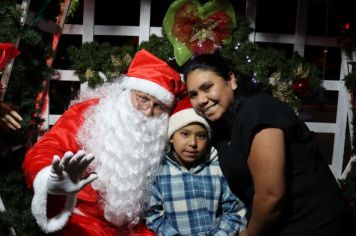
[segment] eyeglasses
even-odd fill
[[[157,116],[169,111],[169,108],[164,104],[144,93],[137,91],[132,91],[136,104],[136,108],[141,111],[142,111],[146,114],[147,111],[151,111],[153,115],[153,116]]]

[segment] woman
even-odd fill
[[[248,228],[240,234],[245,236],[268,235],[301,235],[305,236],[332,235],[350,235],[351,228],[347,222],[347,210],[337,183],[329,168],[312,139],[312,134],[304,123],[298,118],[290,107],[266,93],[260,92],[250,79],[241,76],[237,78],[223,58],[215,54],[198,55],[186,64],[184,74],[189,96],[194,109],[212,123],[215,135],[214,143],[218,149],[220,164],[232,190],[248,207]]]

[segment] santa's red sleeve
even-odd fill
[[[62,196],[47,195],[47,183],[50,172],[51,163],[54,155],[63,156],[65,152],[70,151],[76,153],[80,148],[76,140],[77,132],[84,119],[83,115],[88,108],[98,103],[98,99],[94,99],[76,104],[69,108],[46,134],[31,148],[26,153],[22,167],[24,172],[26,183],[29,188],[33,188],[34,192],[31,209],[32,209],[32,213],[40,227],[47,233],[56,231],[64,227],[76,204],[76,194],[66,196],[64,204],[59,203]],[[51,212],[51,210],[57,211],[54,209],[47,209],[47,206],[59,206],[60,210],[58,214]],[[56,201],[56,204],[47,204],[47,201],[52,201]],[[53,214],[57,214],[55,216],[51,217]]]

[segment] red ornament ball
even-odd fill
[[[292,84],[292,89],[295,94],[299,97],[305,97],[309,95],[310,93],[310,84],[308,79],[306,78],[301,78],[294,80]]]

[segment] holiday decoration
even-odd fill
[[[9,61],[14,58],[20,55],[20,51],[16,48],[16,45],[9,43],[0,43],[0,70],[2,70]]]
[[[198,0],[176,0],[170,6],[165,16],[163,23],[163,27],[168,37],[174,48],[174,55],[178,65],[182,65],[193,55],[197,55],[203,53],[213,53],[218,48],[220,44],[228,42],[231,37],[231,32],[235,25],[235,13],[228,1],[222,0],[210,0],[202,6]]]
[[[298,97],[303,98],[307,97],[311,92],[311,87],[309,81],[309,71],[304,69],[302,64],[299,64],[293,71],[294,78],[292,83],[292,87],[293,91]]]
[[[272,95],[282,101],[287,103],[289,105],[297,112],[299,107],[300,103],[299,99],[296,97],[294,92],[291,87],[289,82],[286,81],[281,78],[281,73],[279,72],[274,72],[269,79],[269,82],[272,86]]]
[[[223,44],[216,49],[221,54],[226,58],[230,60],[235,70],[251,76],[256,82],[266,90],[270,90],[274,96],[290,105],[296,111],[298,110],[302,99],[306,99],[320,88],[320,80],[318,68],[304,61],[302,57],[296,53],[289,59],[285,58],[279,51],[271,48],[262,48],[252,42],[248,42],[248,36],[251,31],[249,24],[244,18],[237,15],[235,21],[236,27],[231,32],[231,37],[230,41]],[[82,82],[88,82],[89,86],[93,88],[107,80],[110,81],[121,73],[125,72],[136,50],[131,45],[125,45],[116,48],[107,43],[89,42],[91,43],[85,43],[79,48],[72,46],[68,48],[68,55],[74,69]],[[144,48],[172,65],[174,61],[174,49],[167,36],[159,37],[153,34],[148,41],[144,41],[139,45],[138,49]],[[178,71],[182,69],[179,65],[175,65]],[[295,84],[293,89],[293,80]]]
[[[352,58],[352,52],[353,54],[356,50],[356,27],[349,22],[345,22],[343,26],[341,28],[341,34],[338,39],[338,43],[341,49],[343,49],[348,57],[351,58]]]
[[[304,78],[299,79],[295,80],[294,80],[292,84],[293,92],[299,97],[303,97],[301,98],[308,96],[310,93],[310,86],[308,80]]]
[[[72,67],[76,70],[76,74],[79,76],[81,83],[88,82],[89,87],[93,88],[100,84],[104,83],[105,81],[109,82],[116,78],[127,70],[130,64],[134,54],[135,50],[133,46],[128,45],[121,47],[113,47],[108,43],[87,42],[83,44],[80,50],[73,46],[71,46],[67,49],[69,58],[72,63]]]

